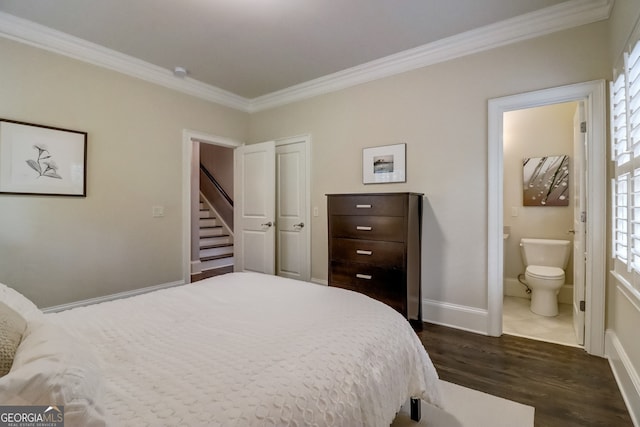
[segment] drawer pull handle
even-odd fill
[[[357,204],[356,207],[358,209],[369,209],[373,206],[369,204]]]
[[[372,275],[360,274],[356,274],[356,278],[370,280],[372,279]]]
[[[360,231],[371,231],[372,229],[372,227],[368,226],[356,226],[356,229]]]
[[[372,255],[372,251],[368,250],[356,250],[356,253],[359,255]]]

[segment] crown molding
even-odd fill
[[[172,71],[70,35],[0,11],[0,36],[69,57],[131,76],[190,95],[228,107],[244,111],[248,111],[250,103],[248,99],[188,77],[180,78],[173,75]]]
[[[256,112],[272,108],[394,75],[502,46],[602,20],[608,19],[614,0],[571,0],[566,2],[443,39],[325,76],[269,94],[252,99],[250,103],[249,112]]]
[[[261,111],[401,73],[517,42],[609,18],[614,0],[570,0],[563,3],[427,44],[281,90],[252,99],[246,98],[191,78],[176,78],[172,71],[67,34],[0,11],[0,36],[128,75],[215,103],[249,113]]]

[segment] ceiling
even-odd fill
[[[45,0],[0,0],[0,11],[31,21],[169,70],[177,66],[186,68],[191,79],[248,99],[253,99],[437,41],[565,2],[565,0]]]

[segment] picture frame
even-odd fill
[[[570,174],[569,165],[569,155],[557,155],[555,156],[533,157],[523,159],[523,206],[569,206],[569,178]]]
[[[363,149],[362,169],[363,175],[363,184],[396,183],[406,182],[406,143],[374,147]]]
[[[86,197],[87,132],[78,131],[0,118],[0,194],[40,195],[57,196]]]

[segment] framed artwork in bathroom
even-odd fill
[[[552,156],[525,158],[523,162],[523,206],[569,206],[569,156],[565,155],[558,156]]]
[[[363,184],[386,183],[395,183],[406,182],[406,143],[391,145],[367,148],[363,149],[362,169],[363,173]]]

